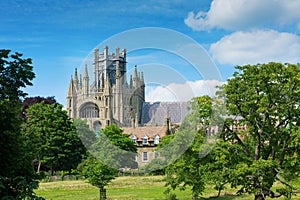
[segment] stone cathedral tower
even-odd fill
[[[71,75],[71,78],[67,95],[67,111],[70,118],[87,118],[90,128],[97,130],[109,124],[114,123],[122,127],[138,126],[141,124],[142,108],[143,104],[145,101],[145,86],[143,73],[138,72],[135,66],[133,77],[130,75],[130,83],[127,82],[126,71],[126,51],[124,48],[121,52],[117,47],[115,53],[109,54],[107,46],[104,46],[104,51],[99,53],[99,49],[94,49],[93,76],[94,80],[90,80],[88,66],[85,65],[83,77],[78,75],[77,69],[75,69],[74,79]]]

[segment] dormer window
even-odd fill
[[[135,135],[131,135],[131,141],[134,143],[136,143],[137,137]]]
[[[142,143],[143,145],[147,145],[148,143],[148,136],[146,135],[145,134],[142,138]]]
[[[155,135],[154,138],[154,143],[155,145],[159,144],[159,139],[160,139],[159,135]]]

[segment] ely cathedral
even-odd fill
[[[130,77],[129,84],[126,76],[126,50],[117,48],[114,53],[109,54],[107,45],[105,46],[103,52],[99,52],[99,49],[95,49],[94,52],[93,72],[88,72],[88,65],[85,66],[83,77],[78,75],[77,69],[75,69],[74,79],[73,77],[71,77],[67,97],[67,111],[70,118],[85,118],[88,120],[90,128],[97,130],[112,123],[116,124],[121,127],[137,126],[141,125],[142,107],[145,101],[145,86],[143,73],[138,72],[136,67],[135,67],[133,76]],[[93,73],[94,80],[90,80],[89,73]]]

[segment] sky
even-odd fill
[[[49,0],[14,0],[8,1],[0,0],[0,49],[9,49],[13,52],[22,52],[25,58],[32,58],[36,77],[33,81],[33,85],[24,89],[31,96],[54,96],[60,104],[64,104],[70,78],[76,67],[81,72],[84,61],[96,46],[103,50],[103,45],[110,44],[109,51],[114,52],[118,44],[121,49],[127,48],[128,70],[130,74],[135,64],[140,71],[144,71],[146,83],[146,101],[156,101],[187,100],[192,96],[206,94],[208,90],[214,94],[214,86],[220,84],[230,78],[235,70],[234,66],[238,65],[264,63],[272,61],[287,63],[300,63],[300,1],[296,0],[185,0],[160,1],[156,0],[141,1],[133,0],[108,1],[96,0],[67,0],[63,1]]]

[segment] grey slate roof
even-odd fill
[[[166,119],[169,115],[171,122],[172,123],[181,123],[183,120],[186,114],[189,113],[188,108],[188,102],[157,102],[153,103],[145,102],[143,105],[141,122],[143,123],[141,124],[152,124],[160,126],[165,124],[166,120]]]

